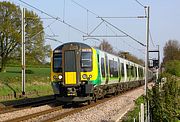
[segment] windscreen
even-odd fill
[[[66,51],[65,54],[65,72],[76,72],[76,60],[75,51]]]

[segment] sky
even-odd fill
[[[45,30],[46,44],[51,45],[52,50],[62,43],[47,39],[52,38],[60,41],[64,43],[68,42],[72,42],[76,41],[88,44],[92,46],[98,46],[103,39],[109,42],[113,47],[115,51],[124,51],[129,52],[139,58],[144,59],[145,55],[145,48],[135,41],[128,37],[87,37],[90,39],[82,38],[88,33],[92,32],[91,35],[103,35],[120,36],[125,35],[119,31],[106,22],[102,22],[101,18],[96,17],[130,17],[145,16],[145,11],[143,7],[134,0],[22,0],[25,2],[39,9],[39,10],[33,8],[25,4],[19,0],[7,0],[12,2],[21,7],[24,7],[37,13],[42,19]],[[161,62],[163,57],[163,48],[168,40],[173,39],[180,41],[180,4],[180,0],[137,0],[142,4],[146,6],[150,6],[150,29],[152,40],[150,37],[149,48],[151,50],[156,50],[158,45],[160,46],[161,58]],[[147,22],[145,18],[137,19],[139,18],[103,18],[107,21],[119,29],[125,32],[142,43],[146,45],[146,22]],[[43,13],[45,12],[54,17],[58,17],[62,21],[69,24],[68,26],[62,22],[53,19],[49,19],[50,17]],[[150,54],[150,58],[154,58],[158,55],[154,54]],[[72,28],[72,26],[82,31],[82,33]],[[44,11],[42,13],[38,10]],[[98,26],[97,30],[95,28]]]

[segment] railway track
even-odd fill
[[[33,119],[39,120],[38,117],[43,116],[43,118],[45,119],[41,120],[42,121],[46,122],[50,122],[58,120],[70,115],[75,114],[73,113],[77,113],[83,110],[86,110],[99,104],[101,104],[116,97],[125,94],[123,93],[127,93],[131,91],[130,89],[130,91],[122,92],[121,94],[114,96],[110,95],[106,97],[103,99],[101,99],[96,102],[91,102],[91,104],[90,105],[82,104],[77,105],[79,106],[68,105],[64,107],[63,106],[59,106],[46,110],[31,114],[29,114],[25,116],[23,116],[16,118],[5,121],[8,122],[13,122],[26,121],[30,120],[28,121],[33,121]],[[44,117],[45,115],[49,117],[45,118],[47,117]],[[50,113],[54,116],[49,115]],[[65,111],[63,112],[60,111]],[[132,90],[134,90],[133,88]],[[59,114],[58,112],[59,110]]]
[[[60,105],[60,106],[53,107],[46,110],[41,110],[43,111],[36,112],[32,114],[28,114],[14,118],[8,120],[5,122],[12,122],[27,121],[31,121],[31,122],[35,121],[39,121],[50,122],[54,121],[59,120],[70,115],[80,112],[83,110],[86,110],[92,107],[94,107],[98,105],[99,104],[105,103],[107,101],[119,96],[123,96],[126,92],[126,94],[134,90],[137,90],[135,89],[137,88],[126,91],[119,93],[121,94],[115,95],[110,95],[106,97],[103,99],[97,100],[97,102],[91,102],[91,104],[90,105],[84,104],[77,104],[77,106],[73,106],[73,104],[65,106]]]
[[[21,102],[19,103],[15,103],[11,105],[8,105],[2,108],[0,108],[0,114],[4,114],[10,112],[17,111],[25,109],[39,106],[53,103],[55,102],[55,100],[54,96],[50,95],[49,96],[41,97],[40,99],[36,99],[35,101],[30,100],[29,102],[27,98],[26,102],[23,101],[21,104]]]
[[[62,106],[57,106],[59,107],[54,107],[54,108],[39,112],[32,114],[31,114],[24,116],[20,117],[5,121],[6,122],[16,122],[28,120],[39,116],[54,112],[62,109]]]

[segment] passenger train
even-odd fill
[[[114,55],[92,47],[82,43],[74,42],[69,42],[71,43],[66,43],[54,49],[51,55],[51,82],[54,93],[57,99],[62,102],[83,102],[87,101],[88,103],[92,100],[96,100],[103,97],[108,94],[116,94],[122,91],[126,90],[131,89],[144,84],[144,67],[140,65],[119,57]],[[148,76],[149,81],[153,75],[149,69]]]

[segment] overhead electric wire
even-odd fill
[[[103,17],[96,17],[99,18],[108,18],[115,19],[120,18],[121,19],[134,18],[139,18],[137,19],[141,18],[145,18],[147,16],[130,16],[118,17],[109,17],[103,16],[105,17],[101,16]]]
[[[113,33],[117,35],[117,33],[113,30],[105,23],[106,27],[108,27]]]
[[[155,46],[152,36],[151,31],[149,29],[150,39],[153,46],[154,48]]]
[[[65,18],[65,0],[64,0],[63,13],[63,22]]]
[[[106,20],[100,17],[100,16],[86,8],[86,7],[83,6],[73,0],[71,0],[71,1],[80,7],[86,10],[87,10],[98,17],[102,19],[101,20],[105,21],[106,23],[110,25],[116,29],[130,38],[138,43],[143,46],[147,46],[145,45],[136,39],[125,32],[112,24]],[[98,25],[95,29],[94,28],[92,32],[95,31],[98,27]],[[92,33],[88,34],[89,35]]]
[[[107,21],[102,18],[100,18],[110,25],[119,31],[127,36],[141,45],[145,47],[147,45],[145,45],[136,39],[125,32],[112,24],[111,23]]]
[[[46,12],[44,12],[44,11],[39,9],[39,8],[33,6],[28,3],[21,0],[18,0],[21,2],[36,10],[50,17],[55,19],[64,24],[67,25],[75,30],[80,32],[84,34],[88,34],[83,31],[75,27],[64,21],[60,18],[59,17],[55,17],[51,15]]]
[[[101,24],[105,21],[101,21],[89,34],[87,35],[91,35]]]
[[[88,9],[87,11],[87,34],[88,36],[89,26],[89,18]]]
[[[138,4],[144,8],[147,7],[143,5],[140,1],[136,0],[135,0]]]
[[[54,20],[54,21],[41,30],[37,33],[31,37],[29,38],[32,39],[42,32],[45,31],[43,30],[49,27],[58,20]]]
[[[53,35],[56,35],[52,30],[50,26],[49,25],[49,29]]]
[[[71,0],[71,1],[80,7],[86,10],[88,10],[88,11],[96,16],[98,16],[96,13],[90,10],[78,3],[73,0]]]

